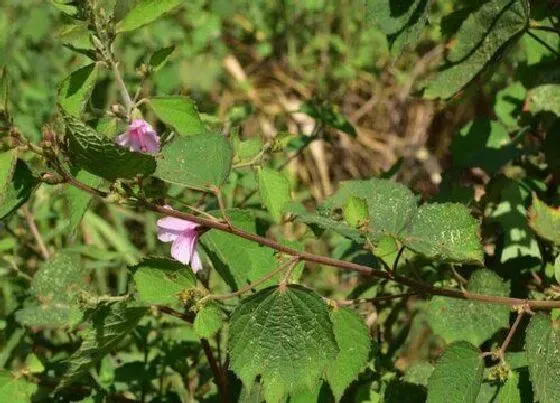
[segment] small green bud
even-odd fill
[[[369,218],[369,214],[367,202],[363,199],[353,196],[347,202],[343,208],[343,216],[346,221],[353,227],[359,228],[363,226],[368,223]]]

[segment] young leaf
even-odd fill
[[[195,332],[199,337],[208,339],[218,332],[222,325],[223,321],[223,314],[218,306],[212,302],[204,305],[196,315],[193,324],[193,328]]]
[[[2,178],[6,181],[3,189],[0,189],[0,219],[2,219],[16,210],[29,199],[31,195],[38,183],[38,181],[32,174],[30,170],[24,162],[18,159],[15,163],[15,168],[9,170],[9,165],[13,163],[12,156],[4,156],[4,169],[8,168],[6,174],[10,175]],[[9,171],[12,171],[11,176]],[[0,172],[1,175],[5,172]]]
[[[16,403],[31,402],[33,396],[38,388],[37,384],[26,381],[24,378],[12,376],[9,371],[0,371],[0,395],[4,401],[12,402]]]
[[[168,97],[158,97],[150,99],[149,105],[159,119],[168,125],[172,126],[180,135],[185,136],[198,135],[204,133],[204,126],[199,115],[195,104],[190,98],[181,96],[172,96]]]
[[[459,91],[475,78],[492,60],[497,58],[500,53],[526,29],[528,22],[528,10],[524,0],[490,0],[471,13],[463,22],[454,38],[451,59],[428,83],[425,89],[424,97],[429,99],[440,98],[449,98]]]
[[[135,30],[154,21],[184,3],[184,0],[140,0],[135,6],[117,25],[117,33],[127,32]]]
[[[558,383],[558,375],[560,372],[560,356],[558,352],[560,348],[560,333],[557,328],[553,324],[548,316],[543,314],[539,314],[532,317],[526,332],[525,346],[527,358],[529,366],[529,372],[535,395],[535,400],[541,403],[555,403],[560,401],[560,383]]]
[[[275,222],[280,222],[284,212],[284,208],[291,200],[290,188],[287,178],[280,172],[267,167],[258,170],[257,177],[260,195],[263,202]]]
[[[416,215],[405,232],[401,235],[401,239],[405,246],[429,258],[461,263],[482,264],[484,256],[480,239],[480,233],[479,222],[472,217],[468,209],[460,204],[449,203],[439,204],[433,203],[420,206]]]
[[[394,55],[398,56],[407,45],[411,47],[416,44],[427,21],[428,15],[428,7],[430,3],[428,0],[402,0],[398,1],[388,0],[373,0],[367,2],[368,8],[368,14],[372,16],[375,20],[382,32],[387,35],[391,50]]]
[[[463,340],[478,345],[489,339],[497,331],[509,325],[509,310],[508,306],[494,305],[478,302],[435,296],[428,304],[426,313],[428,321],[434,333],[443,337],[447,343]],[[487,269],[479,269],[473,273],[467,286],[467,290],[472,293],[487,294],[499,296],[509,296],[510,292],[509,284],[503,281],[499,276]]]
[[[471,403],[475,403],[483,378],[484,364],[479,350],[471,344],[462,341],[448,345],[436,365],[428,383],[428,388],[427,403],[456,402]]]
[[[232,314],[230,328],[230,343],[229,348],[231,356],[230,367],[247,387],[253,384],[257,376],[261,375],[266,401],[277,402],[288,394],[304,388],[313,388],[330,361],[335,359],[338,351],[328,310],[320,296],[305,288],[298,286],[289,286],[284,290],[274,287],[267,288],[243,300]]]
[[[204,134],[193,136],[176,138],[171,144],[165,146],[161,158],[158,158],[155,175],[164,181],[196,189],[206,190],[221,186],[227,178],[231,169],[232,151],[229,141],[224,136],[217,134]]]
[[[171,45],[171,46],[163,48],[153,53],[150,59],[149,64],[151,67],[153,72],[157,71],[163,67],[175,49],[175,45]]]
[[[196,283],[196,279],[191,269],[174,260],[163,258],[149,258],[144,260],[135,268],[134,279],[140,300],[150,304],[175,304],[179,302],[179,294],[186,289],[193,288]]]
[[[97,80],[97,73],[98,71],[96,63],[92,63],[73,72],[60,84],[59,91],[58,101],[60,105],[68,114],[79,117],[83,113]]]
[[[529,225],[539,236],[552,242],[556,245],[560,245],[560,210],[555,209],[550,207],[538,199],[537,195],[533,193],[532,205],[528,213]]]
[[[349,308],[334,309],[330,315],[333,327],[334,335],[339,348],[339,352],[335,360],[331,361],[327,367],[326,374],[326,379],[329,383],[337,401],[340,400],[345,390],[364,368],[368,362],[371,344],[367,328],[364,322],[358,314]]]
[[[98,133],[93,129],[85,124],[80,120],[70,115],[64,114],[65,131],[70,159],[72,160],[73,164],[95,175],[103,177],[111,180],[118,178],[131,178],[141,174],[149,174],[155,171],[155,161],[153,156],[135,152],[131,152],[123,148],[116,145],[113,140]]]
[[[82,376],[100,360],[104,356],[115,348],[134,328],[147,311],[146,307],[129,307],[123,303],[112,305],[102,305],[93,313],[91,326],[84,331],[82,335],[82,342],[79,349],[71,355],[68,360],[69,366],[58,386],[58,390],[64,388],[70,385],[73,381]]]

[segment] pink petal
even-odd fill
[[[174,241],[181,235],[182,231],[176,231],[158,227],[157,230],[157,237],[160,241],[165,242],[170,242]]]
[[[173,242],[171,250],[171,255],[174,259],[179,261],[185,265],[189,265],[193,256],[196,237],[192,236],[180,236]]]
[[[121,146],[127,147],[128,146],[130,141],[128,133],[127,132],[120,135],[115,138],[115,143]]]
[[[186,231],[191,231],[200,226],[198,224],[190,221],[177,218],[173,217],[164,217],[166,218],[159,219],[156,224],[159,229],[163,229],[173,231],[177,231],[181,232]]]
[[[192,257],[191,262],[191,267],[194,273],[196,273],[201,270],[203,269],[202,264],[199,253],[195,250]]]
[[[145,133],[143,138],[145,151],[148,153],[155,154],[159,152],[160,150],[160,142],[159,138],[153,129],[152,131],[148,131]]]

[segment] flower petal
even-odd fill
[[[179,261],[185,265],[189,265],[193,256],[196,237],[186,236],[180,236],[173,242],[171,250],[171,255],[174,259]]]
[[[165,242],[170,242],[174,241],[181,235],[182,231],[177,231],[158,227],[157,230],[157,237],[160,241]]]
[[[128,146],[130,142],[130,138],[129,137],[128,132],[126,132],[120,135],[115,138],[115,143],[121,146],[127,147]]]
[[[191,267],[194,273],[196,273],[201,270],[203,269],[202,264],[199,253],[195,250],[192,257],[191,262]]]
[[[177,218],[173,217],[166,217],[161,219],[157,220],[157,227],[163,229],[174,231],[179,231],[181,232],[186,231],[191,231],[200,226],[198,224],[190,221]]]

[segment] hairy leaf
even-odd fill
[[[184,0],[140,0],[135,6],[117,25],[117,32],[119,33],[132,31],[152,22],[184,3]]]
[[[461,341],[448,345],[444,352],[436,364],[428,383],[428,388],[427,403],[456,402],[471,403],[475,402],[480,389],[483,377],[484,364],[479,350],[472,345],[466,342]]]
[[[339,348],[339,352],[335,360],[331,361],[326,370],[326,380],[328,381],[336,399],[340,400],[345,390],[365,367],[368,361],[371,343],[366,325],[360,316],[352,310],[347,308],[342,308],[333,310],[330,315],[333,326],[334,335]]]
[[[560,245],[560,210],[552,208],[547,205],[543,202],[539,200],[535,193],[533,194],[532,205],[528,213],[530,227],[541,237],[553,242],[556,245]]]
[[[560,117],[560,84],[545,84],[532,89],[528,93],[527,98],[528,108],[530,112],[534,114],[545,111],[551,112]]]
[[[186,267],[179,262],[165,258],[153,258],[145,259],[135,267],[134,279],[140,300],[151,304],[175,304],[180,301],[179,294],[185,290],[194,287],[196,283],[196,279],[191,269]]]
[[[232,150],[229,142],[224,136],[217,134],[203,134],[194,136],[176,138],[172,143],[164,147],[161,158],[158,158],[155,175],[164,181],[196,189],[206,190],[221,186],[229,175],[232,159]]]
[[[131,178],[140,174],[149,174],[155,171],[155,160],[151,155],[134,152],[131,152],[114,144],[113,140],[98,133],[93,129],[85,124],[80,120],[70,115],[64,114],[65,129],[69,154],[73,164],[91,173],[111,180],[118,178]]]
[[[39,181],[33,176],[33,175],[28,167],[22,160],[18,159],[15,164],[15,167],[12,174],[6,178],[7,182],[3,190],[0,191],[0,219],[2,219],[16,210],[30,198]],[[5,164],[9,164],[11,162],[5,162]],[[9,169],[7,173],[9,175]]]
[[[179,134],[183,136],[198,135],[204,133],[204,126],[199,115],[195,104],[190,98],[181,96],[171,96],[169,97],[157,97],[150,99],[149,105],[160,120],[176,129]]]
[[[268,211],[276,222],[280,222],[284,212],[284,208],[291,200],[290,188],[287,178],[280,172],[266,167],[259,170],[257,174],[258,185],[261,198]]]
[[[558,383],[558,375],[560,372],[560,356],[558,352],[560,348],[560,333],[557,328],[557,325],[552,323],[549,317],[543,314],[539,314],[532,317],[526,332],[525,346],[529,368],[530,377],[532,382],[536,400],[541,403],[554,403],[560,401],[560,383]]]
[[[223,322],[223,315],[220,309],[215,303],[209,303],[204,305],[201,309],[196,315],[193,324],[193,328],[196,334],[202,338],[209,338],[216,334],[221,327]]]
[[[73,72],[60,84],[59,91],[58,101],[60,105],[68,114],[79,117],[83,113],[97,80],[98,69],[96,63],[92,63]]]
[[[452,96],[468,84],[494,59],[504,50],[507,45],[518,37],[525,29],[528,23],[528,11],[523,0],[490,0],[474,11],[465,19],[455,36],[447,65],[443,66],[427,84],[424,94],[427,99],[442,98],[448,98]]]
[[[448,343],[460,340],[465,340],[475,345],[479,345],[488,339],[500,329],[509,326],[509,307],[473,301],[454,299],[435,295],[427,306],[427,319],[435,334],[442,336]],[[473,273],[467,286],[468,292],[500,296],[509,296],[510,290],[509,284],[503,281],[499,276],[487,269],[479,269]]]
[[[230,367],[248,388],[260,374],[264,387],[266,401],[276,402],[291,393],[301,389],[313,387],[331,360],[335,359],[338,351],[327,307],[320,296],[305,288],[298,286],[290,286],[281,291],[278,287],[270,287],[244,299],[236,309],[231,317],[229,350],[231,355]]]
[[[24,326],[53,328],[64,327],[73,327],[81,323],[83,317],[83,313],[76,304],[69,304],[57,302],[53,304],[39,305],[29,305],[15,312],[15,318],[17,322]]]

